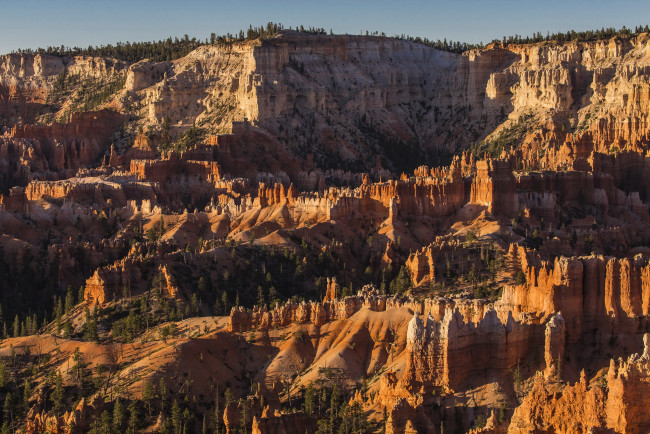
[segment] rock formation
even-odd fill
[[[285,31],[272,38],[204,45],[177,60],[125,62],[112,59],[23,53],[0,56],[0,302],[6,329],[0,354],[12,363],[12,382],[0,392],[23,393],[27,416],[10,427],[36,433],[88,431],[114,410],[116,396],[128,397],[142,411],[143,429],[163,431],[170,427],[170,411],[197,416],[187,431],[198,431],[201,417],[232,432],[241,427],[254,432],[313,431],[340,411],[369,416],[389,432],[647,432],[650,426],[646,411],[650,301],[650,137],[649,108],[650,38],[644,32],[600,41],[492,45],[458,55],[397,38],[323,35]],[[56,414],[42,401],[53,394],[57,378],[64,395],[90,390],[89,377],[99,385],[74,408]],[[314,408],[298,412],[309,391]]]
[[[627,360],[612,360],[605,376],[596,384],[587,380],[583,371],[579,381],[573,385],[566,386],[561,392],[550,393],[542,376],[536,376],[533,388],[521,405],[515,410],[508,432],[529,432],[533,430],[552,430],[556,432],[573,432],[600,429],[618,432],[646,432],[650,421],[644,411],[648,372],[648,361],[645,355],[650,337],[647,333],[644,337],[645,350],[643,355],[635,354],[630,355]]]

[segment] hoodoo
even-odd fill
[[[0,386],[1,432],[212,432],[471,433],[588,432],[642,433],[650,431],[650,348],[650,36],[645,28],[508,37],[485,46],[380,35],[333,35],[321,29],[288,29],[272,24],[204,41],[188,38],[95,47],[25,50],[0,56]]]

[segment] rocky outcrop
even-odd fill
[[[476,175],[473,181],[470,202],[486,206],[489,212],[497,214],[503,214],[507,216],[513,215],[517,208],[517,197],[515,193],[516,186],[514,180],[511,163],[508,161],[487,159],[476,162]]]
[[[84,292],[84,301],[91,305],[103,305],[109,302],[125,297],[130,297],[141,292],[147,281],[142,279],[143,273],[147,272],[151,265],[147,260],[136,256],[123,259],[109,266],[97,269],[93,275],[86,282]],[[173,299],[178,299],[180,295],[180,290],[170,269],[167,265],[159,265],[155,272],[155,276],[152,282],[153,290],[159,292],[161,296]]]
[[[97,269],[93,275],[86,282],[84,292],[84,301],[92,305],[97,304],[100,306],[123,295],[125,291],[128,293],[132,287],[137,287],[141,280],[141,273],[140,268],[137,263],[132,260],[128,259],[119,262],[108,267]]]
[[[219,164],[213,161],[200,161],[188,160],[175,154],[171,154],[168,158],[151,160],[144,160],[134,159],[130,161],[130,172],[135,175],[138,179],[161,183],[169,181],[173,178],[178,177],[196,178],[210,182],[215,182],[221,180],[221,173]]]
[[[230,314],[229,331],[242,332],[253,330],[266,330],[285,327],[291,324],[313,324],[317,326],[330,322],[349,318],[361,309],[368,309],[376,312],[380,312],[392,309],[406,308],[421,315],[430,316],[438,322],[445,316],[448,309],[455,310],[470,321],[480,321],[489,310],[491,305],[485,300],[452,299],[439,297],[433,299],[417,300],[407,297],[381,295],[374,285],[366,285],[354,296],[333,299],[329,296],[321,302],[286,303],[270,310],[265,306],[261,307],[257,306],[248,310],[242,307],[233,307]],[[336,282],[331,279],[329,289],[336,288]]]
[[[35,404],[29,411],[26,417],[25,431],[30,434],[63,433],[73,434],[85,432],[90,429],[91,424],[101,413],[104,407],[104,402],[102,398],[98,397],[88,404],[86,398],[82,398],[74,410],[67,412],[63,415],[58,417],[50,412],[46,413],[43,409],[39,411],[39,405]]]
[[[115,132],[123,121],[123,117],[118,113],[105,110],[97,112],[91,112],[74,115],[68,124],[37,125],[25,125],[13,127],[9,134],[0,138],[0,167],[3,171],[0,181],[0,190],[15,185],[26,185],[31,179],[58,179],[73,176],[78,169],[91,167],[98,163],[98,159],[109,145],[109,139]]]
[[[584,432],[595,430],[610,430],[617,432],[642,433],[650,429],[650,419],[646,411],[650,370],[647,352],[650,337],[647,333],[644,337],[645,350],[642,355],[634,354],[623,360],[611,360],[610,366],[603,381],[588,381],[583,371],[579,382],[565,387],[561,392],[552,393],[541,375],[537,376],[531,391],[514,413],[508,431],[510,433],[519,433],[550,430],[561,433]]]
[[[151,185],[130,179],[122,179],[111,181],[94,178],[71,178],[64,181],[32,181],[25,189],[26,200],[35,201],[42,199],[61,199],[80,204],[106,204],[107,202],[113,206],[119,207],[126,206],[128,200],[147,200],[156,203],[156,195]]]
[[[323,301],[333,301],[337,299],[339,295],[340,287],[337,282],[336,277],[330,279],[328,276],[327,280],[326,293]]]
[[[625,258],[619,259],[600,256],[589,257],[557,257],[553,264],[543,261],[538,265],[525,265],[526,259],[521,260],[528,284],[517,286],[507,286],[499,303],[516,313],[521,312],[535,312],[546,315],[561,311],[566,321],[567,336],[571,342],[575,342],[583,331],[607,322],[614,326],[612,333],[639,331],[641,317],[647,315],[650,309],[647,303],[650,299],[650,294],[646,294],[646,288],[650,288],[650,283],[644,282],[650,275],[647,259],[639,256],[632,260]],[[520,253],[520,257],[525,258],[525,254]]]
[[[315,420],[303,412],[294,412],[290,413],[278,413],[272,416],[257,418],[259,417],[253,417],[252,434],[262,434],[281,433],[286,434],[296,432],[312,432],[317,430],[317,424]]]
[[[488,310],[478,324],[463,317],[458,310],[448,309],[440,322],[429,316],[425,322],[416,315],[409,324],[407,335],[407,364],[399,386],[413,393],[422,389],[453,390],[462,385],[474,375],[498,372],[502,375],[524,358],[540,341],[541,326],[529,320],[517,321],[510,316],[507,323],[502,323],[494,310]]]
[[[400,166],[401,158],[378,145],[382,143],[415,143],[414,155],[424,155],[434,150],[454,150],[487,137],[495,137],[526,115],[533,119],[530,130],[516,140],[523,143],[521,158],[535,165],[534,160],[546,159],[543,168],[556,167],[567,162],[568,151],[555,152],[560,146],[586,143],[599,153],[631,144],[647,149],[649,134],[647,69],[648,36],[620,37],[604,41],[492,46],[459,54],[444,52],[417,43],[381,37],[309,35],[285,30],[280,37],[259,41],[203,46],[182,58],[171,62],[142,61],[132,65],[111,59],[83,57],[65,58],[35,54],[13,54],[0,57],[0,96],[42,104],[61,73],[84,78],[124,77],[124,92],[137,104],[148,128],[160,132],[164,124],[169,126],[165,134],[178,135],[194,125],[206,123],[213,132],[231,131],[233,123],[247,119],[276,138],[283,148],[305,148],[308,152],[325,149],[341,160],[357,160],[372,168],[379,152],[387,166]],[[577,158],[584,158],[584,151],[575,149]],[[25,106],[24,114],[30,120],[29,109]]]
[[[545,352],[544,354],[546,366],[545,374],[549,377],[556,375],[561,376],[561,362],[565,353],[565,322],[560,312],[559,312],[550,318],[545,327]]]

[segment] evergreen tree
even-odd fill
[[[74,307],[75,303],[74,295],[72,291],[72,287],[70,286],[69,285],[65,301],[65,313],[67,314],[71,312]]]
[[[267,304],[266,297],[266,295],[264,289],[261,285],[258,286],[257,297],[257,305],[261,307]]]
[[[23,389],[23,408],[25,408],[25,410],[29,409],[29,403],[32,392],[32,387],[31,382],[29,378],[28,377],[25,381]]]
[[[115,402],[113,410],[113,426],[116,432],[122,432],[126,416],[124,407],[121,401],[118,396]]]
[[[183,421],[182,416],[182,410],[177,400],[174,399],[171,410],[171,421],[174,428],[174,434],[181,434],[182,424]]]
[[[134,400],[129,406],[129,416],[128,429],[126,432],[136,434],[139,426],[139,413],[137,404]]]
[[[85,298],[85,287],[82,285],[81,285],[78,292],[78,299],[77,297],[78,302],[82,302]]]
[[[4,362],[0,361],[0,389],[3,389],[7,384],[7,377],[6,366]]]
[[[199,315],[199,301],[196,293],[193,293],[191,298],[190,305],[191,313],[194,317]]]
[[[72,336],[73,332],[72,323],[71,325],[70,321],[66,321],[64,324],[63,329],[63,336],[65,339],[69,339]]]
[[[103,434],[111,434],[113,433],[112,426],[112,420],[110,412],[108,410],[104,410],[101,415],[99,419],[99,427],[98,431]]]
[[[53,403],[53,409],[56,414],[60,414],[64,407],[64,403],[65,391],[63,385],[63,379],[60,373],[58,373],[55,378],[55,386],[53,391],[51,395],[52,405]]]
[[[18,315],[16,315],[14,320],[12,329],[13,335],[13,337],[19,337],[20,335],[20,321]]]
[[[216,433],[220,433],[221,431],[221,426],[222,418],[220,405],[219,386],[217,383],[217,389],[215,395],[215,403],[213,415],[214,421],[214,432]]]
[[[13,396],[12,392],[8,392],[5,397],[5,399],[3,407],[3,412],[4,420],[7,421],[13,421],[14,405]]]
[[[333,414],[338,412],[339,403],[340,403],[342,398],[340,390],[338,384],[334,384],[331,395],[330,400],[330,408]]]
[[[159,383],[159,396],[161,400],[162,411],[163,410],[164,412],[165,405],[167,400],[168,394],[167,386],[166,381],[164,377],[161,377]]]
[[[311,381],[305,391],[304,398],[305,396],[304,407],[305,413],[310,416],[314,414],[315,408],[315,404],[316,394],[313,385]]]
[[[152,410],[151,403],[155,396],[155,389],[151,381],[147,379],[144,385],[142,398],[144,402],[148,412],[149,416],[151,416]]]

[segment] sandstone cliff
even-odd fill
[[[648,67],[648,35],[602,41],[560,44],[546,43],[471,51],[460,55],[443,52],[411,42],[377,37],[307,35],[286,31],[276,38],[224,46],[203,46],[177,61],[156,63],[144,60],[130,66],[110,59],[88,58],[63,59],[44,55],[7,55],[0,61],[0,87],[34,95],[24,100],[42,103],[61,73],[83,77],[125,76],[125,88],[115,95],[116,101],[126,98],[139,104],[144,126],[161,133],[163,124],[170,125],[168,133],[178,135],[196,123],[215,132],[231,131],[233,121],[248,119],[304,159],[310,151],[319,165],[329,167],[337,161],[361,161],[371,168],[378,154],[393,168],[418,165],[391,149],[395,146],[408,146],[414,156],[437,162],[432,151],[461,149],[487,136],[490,140],[525,115],[534,121],[525,136],[515,138],[517,143],[523,143],[522,158],[533,164],[541,156],[546,167],[558,165],[562,159],[554,156],[561,145],[577,143],[600,152],[630,144],[644,148],[648,138],[648,86],[643,77]]]

